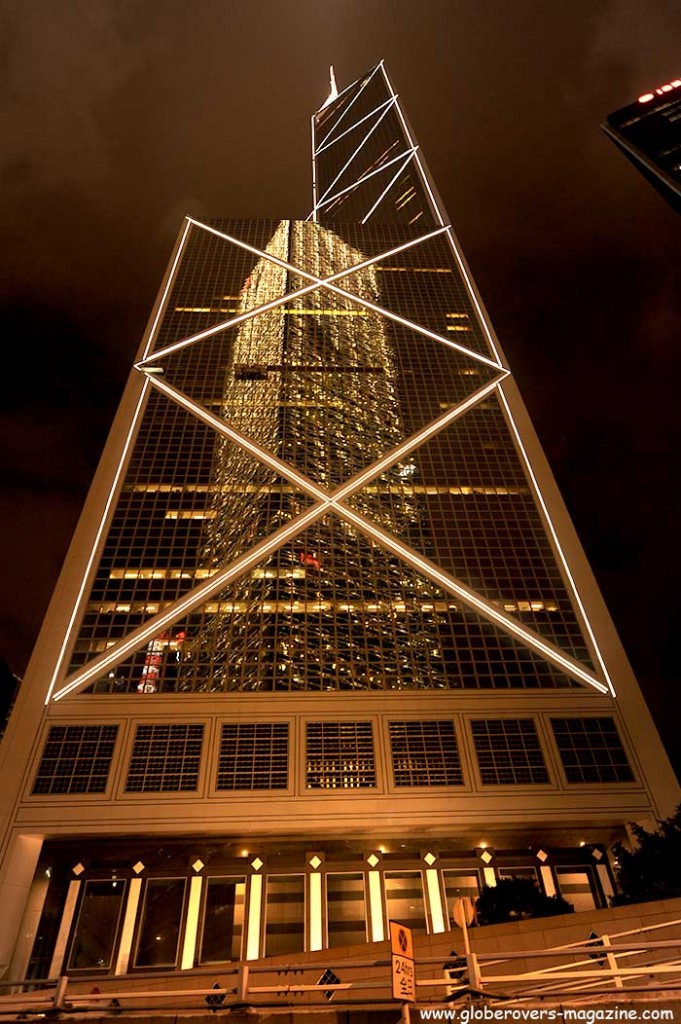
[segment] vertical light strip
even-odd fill
[[[313,114],[311,118],[311,133],[312,155],[312,183],[313,201],[312,212],[307,218],[317,222],[316,210],[317,206],[317,191],[316,168],[316,154],[315,149],[316,145],[315,138],[315,115]]]
[[[48,977],[56,978],[63,974],[64,960],[81,884],[81,880],[71,880],[69,884],[53,954],[49,968]]]
[[[322,875],[316,871],[309,875],[309,951],[316,951],[323,949],[323,914],[322,891]]]
[[[549,897],[552,897],[556,895],[556,888],[551,867],[547,865],[540,865],[540,871],[541,879],[545,894]]]
[[[483,867],[483,877],[484,885],[491,887],[496,887],[497,883],[497,879],[495,869],[489,866]]]
[[[193,968],[195,958],[198,934],[199,915],[203,878],[199,876],[193,876],[190,881],[190,890],[186,920],[180,969],[185,970]]]
[[[546,503],[533,470],[532,466],[502,387],[500,383],[498,390],[518,447],[521,453],[529,476],[532,482],[539,503],[546,520],[554,545],[558,553],[561,564],[568,579],[573,592],[573,596],[582,616],[589,637],[593,646],[598,662],[612,696],[616,698],[616,692],[601,653],[577,587],[561,545]]]
[[[246,949],[246,960],[253,960],[258,959],[260,952],[260,945],[262,902],[262,889],[263,877],[258,874],[251,874],[250,879],[250,889],[248,907],[247,940]]]
[[[369,895],[372,941],[377,942],[383,941],[385,936],[384,925],[382,892],[380,872],[375,870],[368,871],[369,891]]]
[[[168,278],[159,303],[155,317],[149,332],[149,336],[143,354],[143,358],[147,356],[154,341],[160,320],[165,310],[166,303],[170,290],[174,283],[175,276],[179,262],[183,253],[186,240],[191,227],[191,222],[189,218],[185,218],[185,228],[179,246],[169,273]]]
[[[126,905],[120,943],[114,973],[120,975],[127,973],[130,959],[134,930],[139,902],[141,893],[142,879],[138,878],[132,878],[129,883]]]
[[[415,151],[412,147],[405,160],[384,190],[361,221],[362,226],[367,222],[396,182],[410,161],[413,157]]]
[[[426,877],[426,884],[430,908],[430,915],[433,933],[440,933],[445,931],[445,922],[439,880],[439,872],[435,868],[430,868],[425,871]]]
[[[109,514],[127,458],[130,447],[137,430],[137,426],[149,385],[148,377],[143,384],[121,455],[109,492],[83,575],[82,580],[65,633],[45,699],[45,706],[49,703],[58,677],[76,618],[78,616],[85,589],[88,583],[95,556],[98,550],[103,533],[108,521]]]

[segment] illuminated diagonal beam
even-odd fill
[[[282,527],[194,589],[140,626],[110,648],[87,663],[86,667],[71,675],[60,689],[55,692],[52,699],[56,701],[77,690],[81,690],[135,652],[183,616],[188,614],[215,595],[224,587],[243,575],[284,544],[305,530],[328,507],[326,502],[323,506],[313,506]]]
[[[90,551],[79,590],[73,605],[72,611],[56,661],[54,671],[50,680],[44,704],[49,704],[58,677],[60,673],[71,635],[84,596],[85,588],[89,580],[96,556],[123,471],[144,405],[150,381],[148,377],[143,383],[125,440],[119,461]]]
[[[375,115],[391,102],[391,97],[367,114],[329,142],[325,142],[315,151],[315,156],[318,156],[327,149],[334,145],[357,127]]]
[[[167,300],[171,289],[174,283],[179,263],[184,251],[185,244],[192,226],[190,222],[185,219],[185,226],[162,295],[158,304],[156,313],[150,329],[148,338],[143,353],[143,358],[147,356],[155,340],[161,317],[165,311]]]
[[[584,682],[602,693],[608,693],[608,687],[598,680],[593,673],[583,667],[574,659],[565,655],[555,646],[524,626],[486,599],[400,541],[387,531],[373,523],[365,516],[334,500],[330,504],[338,514],[418,571],[457,597],[464,603],[517,639],[525,646],[534,649],[546,660],[551,662],[572,677]]]
[[[366,135],[351,155],[323,194],[320,199],[320,203],[322,203],[334,186],[342,176],[353,161],[366,144],[395,104],[396,102],[396,96],[391,101],[385,108],[374,124],[368,131]]]
[[[403,164],[399,168],[386,187],[360,222],[363,226],[367,222],[380,204],[395,184],[406,167],[411,160],[416,150],[411,148]]]
[[[356,295],[339,288],[331,283],[334,277],[324,280],[287,262],[269,253],[264,252],[217,229],[198,221],[191,220],[194,224],[248,251],[252,252],[289,271],[330,289],[342,297],[367,308],[385,317],[401,324],[422,335],[461,352],[467,356],[498,370],[504,369],[502,364],[435,333],[420,325]],[[420,237],[419,242],[425,240],[442,231],[446,231],[446,225]],[[374,258],[363,265],[369,266],[378,261]],[[342,271],[342,276],[353,271]],[[385,254],[378,258],[384,258]]]
[[[534,473],[511,409],[500,385],[499,393],[519,451],[527,469],[536,498],[541,507],[560,561],[568,589],[571,593],[588,636],[599,667],[607,681],[610,692],[615,697],[616,692],[581,597],[550,515],[538,481]],[[450,225],[447,225],[446,232],[451,250],[456,260],[489,345],[499,364],[502,360],[493,333]],[[446,216],[434,194],[420,156],[416,153],[415,158],[423,184],[440,224],[446,224]],[[407,139],[412,146],[416,145],[400,106],[398,97],[391,83],[382,60],[380,66],[388,89],[395,99],[397,112]]]
[[[198,222],[191,222],[249,251],[284,267],[290,271],[313,281],[313,283],[236,316],[149,354],[139,362],[135,364],[136,368],[142,368],[150,362],[156,363],[166,355],[233,327],[249,319],[316,290],[327,282],[332,282],[371,266],[381,261],[443,233],[446,228],[437,228],[424,235],[392,248],[374,257],[369,258],[349,268],[339,271],[324,280],[306,273],[270,254]]]
[[[284,469],[283,475],[297,483],[303,479],[307,493],[321,495],[320,502],[242,556],[129,634],[68,679],[55,696],[55,700],[85,686],[182,616],[187,614],[229,582],[246,573],[259,560],[310,525],[330,508],[370,537],[482,615],[573,677],[603,692],[608,690],[594,675],[533,631],[522,625],[484,598],[359,513],[342,503],[371,479],[407,454],[487,395],[500,381],[495,381],[430,424],[354,478],[332,492],[309,481],[258,445],[249,441],[248,450],[271,468]],[[203,420],[241,445],[242,435],[175,389],[153,377],[151,383],[191,411],[200,412]]]
[[[317,212],[334,202],[343,195],[354,190],[376,175],[381,173],[386,169],[402,159],[409,158],[415,150],[411,149],[402,152],[395,157],[384,163],[334,194],[328,198],[318,203],[317,208]]]
[[[441,225],[445,225],[445,219],[434,194],[418,152],[414,155],[422,182],[426,190],[432,209],[435,214],[436,218]],[[410,145],[416,147],[416,143],[412,136],[405,118],[400,106],[398,97],[387,74],[383,60],[379,65],[383,74],[385,82],[391,94],[394,99],[399,119],[406,137]]]
[[[509,374],[505,370],[499,377],[478,389],[467,398],[453,406],[436,419],[416,432],[399,445],[392,449],[365,469],[351,478],[332,493],[335,502],[347,499],[383,472],[402,460],[423,444],[452,423],[475,405],[480,403],[493,392],[501,381]]]
[[[483,400],[497,383],[493,382],[458,404],[331,493],[326,489],[307,480],[260,446],[249,442],[249,451],[257,458],[297,484],[303,478],[305,490],[313,497],[320,495],[319,502],[304,513],[304,525],[289,532],[288,528],[297,524],[300,516],[273,534],[271,538],[278,538],[272,547],[260,551],[267,539],[253,549],[258,551],[257,561],[276,550],[326,512],[333,500],[347,499],[378,475],[443,429],[465,412],[475,403]],[[253,568],[254,562],[250,550],[223,569],[154,616],[68,678],[55,696],[55,700],[82,689],[108,669],[113,667],[181,617],[191,612],[228,582],[233,582]],[[172,386],[155,377],[147,377],[147,381],[218,432],[241,444],[241,433]]]
[[[497,370],[506,369],[501,364],[460,344],[443,337],[424,327],[376,304],[327,282],[323,284],[323,287],[370,310],[384,317],[402,325],[421,335],[458,351],[470,358]]]
[[[326,501],[330,495],[328,490],[316,484],[289,464],[275,455],[224,420],[214,414],[197,402],[187,397],[183,392],[157,376],[148,377],[152,385],[213,429],[229,439],[285,478],[317,501]]]
[[[547,505],[540,488],[533,469],[502,387],[499,387],[500,398],[504,408],[518,448],[542,511],[555,548],[577,605],[583,622],[596,655],[596,658],[612,696],[616,696],[615,688],[602,656],[578,589],[567,560],[560,543]]]

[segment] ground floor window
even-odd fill
[[[597,905],[594,893],[591,872],[587,870],[568,867],[556,867],[556,873],[560,894],[573,905],[576,912],[595,909]]]
[[[367,922],[364,877],[362,873],[348,873],[326,875],[327,899],[327,926],[329,947],[336,947],[365,942],[367,938]]]
[[[68,963],[68,970],[97,969],[107,970],[111,966],[126,885],[125,881],[112,880],[108,881],[100,881],[91,880],[85,882],[80,908]]]
[[[406,925],[416,933],[425,933],[427,929],[422,873],[418,871],[408,871],[404,872],[385,872],[384,878],[386,907],[388,920],[394,920]]]
[[[467,872],[452,870],[444,870],[442,874],[444,883],[447,911],[449,918],[450,927],[455,927],[453,914],[456,898],[469,897],[474,903],[480,894],[480,878],[477,871]]]
[[[295,875],[271,875],[267,877],[266,886],[265,955],[273,955],[300,952],[305,949],[305,925],[304,874]]]
[[[140,925],[135,962],[136,967],[175,967],[177,960],[185,891],[185,879],[181,878],[171,879],[149,879],[146,884],[144,903]]]
[[[239,960],[241,956],[244,927],[245,878],[226,878],[208,878],[206,882],[200,962],[204,964],[209,963]]]

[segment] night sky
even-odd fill
[[[3,270],[0,286],[3,331],[2,386],[4,582],[0,652],[19,675],[25,668],[182,216],[305,217],[311,208],[309,116],[328,94],[328,65],[333,62],[341,89],[383,57],[406,108],[644,691],[673,744],[669,710],[679,683],[679,493],[681,281],[679,254],[680,220],[598,129],[606,114],[681,73],[681,5],[675,0],[401,0],[0,0],[0,155]]]

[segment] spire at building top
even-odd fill
[[[323,109],[333,102],[339,96],[333,64],[329,67],[330,79],[330,91],[329,95],[320,109]]]

